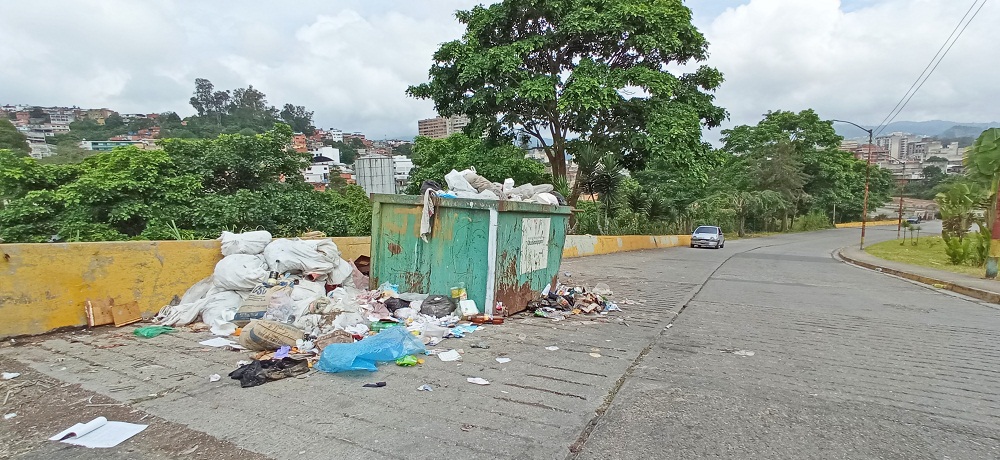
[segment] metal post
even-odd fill
[[[899,240],[902,226],[903,206],[903,180],[899,180],[899,200],[898,215],[897,236]],[[906,164],[904,159],[902,174],[903,172],[903,177],[905,180]]]
[[[862,221],[861,232],[860,249],[864,250],[864,244],[868,214],[869,187],[872,158],[873,134],[873,129],[868,129],[850,121],[840,120],[831,120],[829,121],[847,123],[865,131],[869,134],[868,153],[866,164],[864,195]]]
[[[868,149],[868,154],[866,164],[866,171],[864,193],[864,198],[861,235],[860,248],[862,251],[864,248],[864,243],[866,231],[866,226],[868,215],[869,185],[872,157],[873,129],[868,129],[869,138]]]

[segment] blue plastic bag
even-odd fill
[[[403,327],[393,327],[384,330],[376,335],[367,337],[360,341],[349,344],[330,344],[323,349],[320,359],[316,365],[316,369],[332,373],[359,370],[377,371],[376,362],[389,362],[408,355],[423,353],[427,350],[421,341]]]

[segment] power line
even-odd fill
[[[909,102],[933,73],[950,50],[981,10],[987,1],[974,0],[973,3],[931,60],[897,104],[881,122],[876,129],[876,135],[881,133],[902,111]],[[978,3],[979,7],[966,22],[966,19]]]

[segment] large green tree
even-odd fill
[[[455,14],[467,30],[461,39],[445,43],[434,53],[429,82],[408,88],[410,96],[432,100],[441,115],[467,114],[473,120],[468,132],[488,132],[492,137],[512,139],[519,131],[535,139],[546,151],[556,180],[565,179],[568,140],[577,135],[602,150],[619,153],[623,165],[633,171],[641,171],[650,159],[661,158],[689,173],[708,177],[701,157],[709,154],[710,148],[700,139],[703,126],[716,127],[727,116],[724,110],[714,105],[713,91],[722,83],[722,74],[712,67],[693,65],[707,58],[707,40],[691,23],[691,11],[678,0],[506,0],[486,7],[480,6]],[[691,73],[675,72],[678,64],[687,65]]]
[[[525,158],[524,151],[510,144],[492,145],[479,138],[475,138],[459,133],[444,139],[433,139],[419,136],[414,143],[412,160],[415,168],[410,173],[410,183],[406,191],[409,195],[419,193],[421,183],[426,180],[433,180],[445,186],[444,176],[453,169],[458,170],[474,167],[478,174],[494,182],[502,182],[507,178],[512,178],[518,185],[529,183],[539,184],[549,179],[542,164]]]
[[[723,150],[730,155],[757,159],[770,157],[781,158],[782,168],[791,171],[801,165],[802,194],[789,202],[792,207],[792,217],[815,210],[831,215],[835,206],[838,214],[845,218],[859,218],[861,214],[865,176],[865,162],[857,159],[851,154],[838,149],[842,137],[836,134],[830,121],[821,119],[813,109],[807,109],[799,112],[779,111],[768,112],[757,125],[742,125],[722,132]],[[873,165],[871,169],[870,192],[870,209],[888,200],[892,189],[889,173]],[[792,199],[786,186],[762,183],[757,187],[779,190],[786,199]],[[792,177],[787,173],[782,173],[786,180]]]
[[[312,136],[315,132],[316,128],[313,124],[313,112],[308,110],[303,106],[298,106],[286,103],[279,114],[282,121],[292,127],[293,131],[303,133],[308,136]]]
[[[16,128],[10,121],[0,119],[0,149],[6,149],[25,156],[31,151],[26,136],[19,132]]]
[[[19,157],[8,150],[0,150],[0,240],[9,242],[82,241],[216,237],[221,230],[241,231],[260,228],[267,229],[277,236],[294,236],[306,231],[319,230],[332,236],[365,234],[370,227],[371,209],[365,192],[356,186],[345,186],[320,193],[304,181],[300,171],[309,164],[308,155],[290,150],[291,130],[287,125],[280,124],[262,134],[226,134],[214,139],[185,140],[173,139],[163,141],[161,150],[144,150],[132,147],[97,153],[78,164],[42,164],[30,158]]]

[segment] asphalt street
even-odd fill
[[[0,457],[27,458],[228,458],[325,459],[339,457],[392,458],[860,458],[1000,458],[999,310],[977,301],[841,263],[831,256],[835,249],[858,242],[857,228],[728,241],[721,250],[676,248],[565,260],[562,271],[570,284],[608,283],[624,311],[599,318],[562,320],[522,316],[439,346],[463,351],[461,362],[443,362],[432,356],[418,368],[382,365],[376,373],[315,374],[243,390],[230,379],[210,383],[209,374],[228,374],[242,354],[197,345],[207,333],[183,332],[141,341],[118,329],[56,334],[0,347],[0,369],[23,372],[19,385],[38,381],[13,393],[2,410],[18,416],[0,423]],[[147,430],[117,448],[97,452],[51,443],[43,439],[69,424],[98,416],[150,424]],[[895,238],[895,227],[870,227],[869,242]],[[362,388],[363,382],[386,381],[386,388]],[[468,377],[486,378],[491,385],[468,384]],[[434,392],[415,391],[421,384],[432,384]]]
[[[771,238],[732,241],[722,250],[690,250],[667,252],[671,262],[686,265],[698,288],[671,325],[636,364],[579,452],[580,459],[637,458],[908,458],[1000,458],[1000,341],[1000,312],[994,307],[896,278],[842,264],[830,256],[834,249],[856,243],[859,231],[836,230]],[[870,242],[895,238],[895,226],[870,228]],[[655,262],[653,257],[636,265]]]

